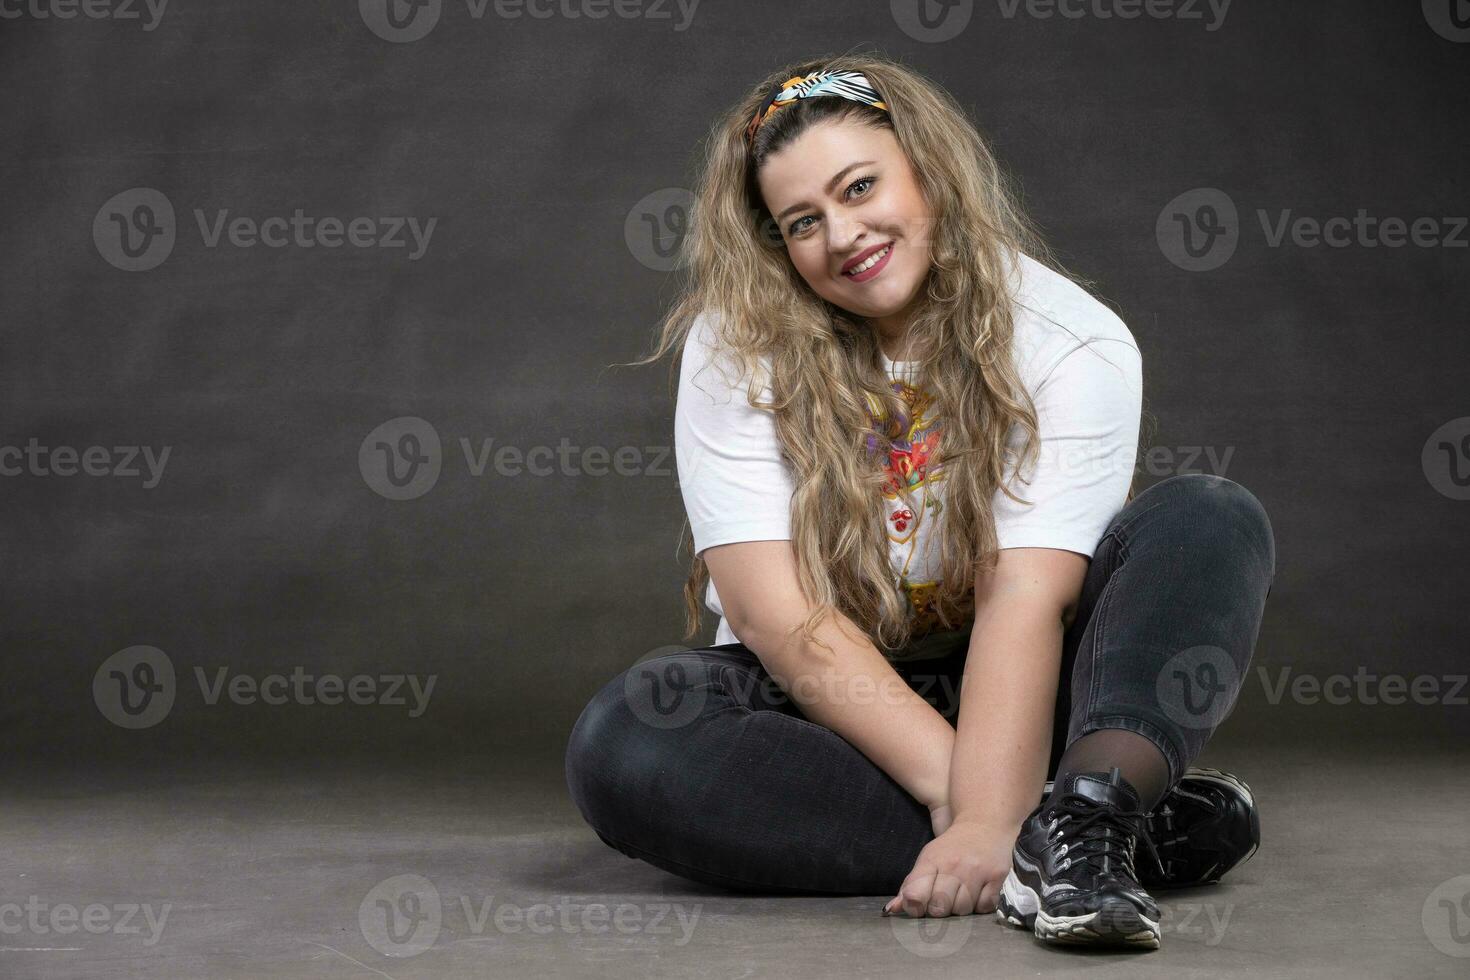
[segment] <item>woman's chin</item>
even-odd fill
[[[890,299],[886,296],[866,297],[866,302],[858,303],[849,301],[846,305],[840,302],[834,304],[850,311],[856,315],[870,320],[897,317],[912,303],[915,294],[907,294]]]

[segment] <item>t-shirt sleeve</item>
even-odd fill
[[[791,540],[789,506],[794,487],[790,470],[782,456],[773,414],[751,406],[747,400],[748,379],[740,375],[738,358],[726,350],[714,355],[712,319],[704,313],[692,325],[683,351],[675,414],[675,452],[679,483],[694,542],[695,556],[716,545],[752,540]],[[769,385],[759,390],[757,401],[770,402]]]
[[[1108,525],[1125,503],[1136,461],[1142,402],[1142,364],[1137,346],[1122,340],[1096,338],[1066,354],[1032,393],[1040,437],[1039,456],[1023,475],[1030,483],[1015,479],[1013,465],[1008,467],[1011,491],[1030,504],[1018,503],[997,489],[993,503],[999,549],[1039,547],[1069,550],[1091,557]],[[1018,428],[1010,443],[1018,453],[1023,435]]]

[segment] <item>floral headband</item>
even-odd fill
[[[777,86],[747,127],[746,134],[747,146],[751,144],[758,129],[776,110],[801,98],[817,96],[838,96],[867,104],[886,111],[888,107],[863,74],[859,72],[838,70],[834,71],[815,71],[805,76],[796,76]]]

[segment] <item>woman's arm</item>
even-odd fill
[[[995,570],[977,577],[975,622],[964,668],[958,724],[949,779],[949,797],[954,821],[1014,833],[1037,803],[1046,778],[1057,693],[1063,635],[1074,614],[1090,559],[1076,552],[1045,548],[1014,548],[1000,551]]]
[[[789,629],[803,622],[811,608],[799,584],[789,514],[794,485],[771,412],[750,406],[741,364],[717,343],[718,314],[701,314],[691,327],[681,361],[680,386],[675,415],[675,442],[679,482],[697,554],[705,559],[728,624],[808,717],[845,738],[919,801],[934,808],[946,797],[954,729],[939,713],[911,689],[849,618],[837,614],[827,619],[816,633],[832,652],[788,636]],[[773,402],[767,383],[757,403]]]
[[[741,542],[712,547],[703,552],[728,622],[739,639],[755,653],[768,672],[808,718],[846,739],[920,802],[933,809],[946,801],[955,731],[935,708],[914,692],[850,618],[835,612],[818,627],[815,635],[832,648],[830,652],[791,633],[791,628],[802,622],[812,608],[799,584],[795,555],[790,540]]]
[[[951,824],[923,848],[895,898],[884,906],[885,914],[899,906],[911,917],[994,911],[1021,824],[1038,801],[1045,779],[1054,714],[1063,634],[1074,617],[1089,559],[1078,553],[1053,548],[1008,548],[1000,551],[995,570],[977,577],[975,622],[964,670],[957,733],[953,747],[950,780]]]

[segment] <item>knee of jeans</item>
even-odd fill
[[[1185,508],[1189,527],[1202,532],[1214,531],[1250,544],[1264,557],[1270,576],[1274,579],[1275,561],[1274,533],[1264,506],[1254,494],[1238,482],[1214,474],[1190,473],[1175,476],[1158,484],[1157,489],[1166,489]]]
[[[568,740],[564,763],[568,790],[585,820],[599,831],[619,835],[622,820],[646,808],[651,790],[667,777],[667,756],[701,719],[712,696],[707,681],[707,665],[696,656],[685,654],[666,656],[638,663],[609,680],[587,703],[573,727]]]
[[[583,708],[570,733],[564,757],[565,777],[570,795],[586,821],[601,833],[607,815],[616,808],[614,797],[625,775],[623,771],[630,739],[630,722],[634,721],[627,707],[623,690],[624,675],[620,674],[600,689]]]

